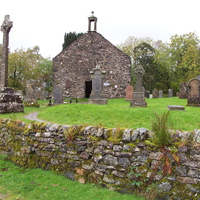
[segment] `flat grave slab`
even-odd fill
[[[176,110],[185,111],[185,107],[178,105],[168,105],[167,108],[168,106],[168,110]]]

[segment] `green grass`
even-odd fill
[[[77,125],[103,125],[104,127],[111,128],[117,127],[124,128],[132,128],[134,129],[143,127],[148,129],[152,129],[152,121],[155,117],[155,113],[160,114],[167,112],[167,105],[180,105],[185,107],[187,111],[170,111],[169,119],[173,122],[174,126],[173,128],[177,130],[190,131],[200,128],[200,121],[199,117],[200,113],[200,108],[196,107],[186,106],[188,100],[184,99],[179,99],[176,97],[171,98],[146,99],[147,103],[147,108],[137,107],[130,107],[130,102],[128,102],[123,99],[109,99],[107,105],[77,104],[69,104],[59,105],[46,109],[39,113],[38,117],[45,120],[56,123],[60,124]]]
[[[152,122],[155,117],[156,112],[159,116],[167,111],[167,105],[180,105],[185,107],[186,111],[170,111],[169,118],[174,124],[173,128],[177,130],[179,129],[185,131],[192,131],[195,129],[200,129],[200,107],[186,106],[188,100],[184,99],[179,99],[176,97],[171,98],[164,98],[146,99],[147,104],[147,108],[137,107],[130,107],[130,102],[125,101],[125,99],[109,99],[107,105],[81,104],[77,103],[67,104],[58,105],[50,107],[47,106],[48,101],[39,101],[41,106],[38,108],[25,107],[25,113],[0,114],[0,118],[8,118],[22,120],[26,122],[31,122],[31,120],[25,119],[24,116],[32,112],[40,112],[38,118],[54,123],[72,125],[88,125],[97,126],[101,125],[108,128],[132,128],[134,129],[143,127],[148,129],[152,129]]]
[[[64,199],[71,200],[129,200],[142,200],[143,198],[134,195],[122,194],[103,188],[96,186],[92,184],[81,184],[76,181],[72,181],[60,175],[57,175],[50,171],[44,171],[40,169],[25,169],[18,167],[11,162],[5,159],[3,155],[0,155],[0,192],[7,195],[7,199],[12,200],[16,199],[25,200],[60,200]]]

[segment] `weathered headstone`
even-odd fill
[[[145,101],[145,95],[143,91],[142,80],[142,76],[144,75],[145,71],[141,65],[138,65],[135,70],[136,77],[136,81],[135,92],[134,92],[132,101],[130,103],[130,107],[147,107],[147,103]]]
[[[39,105],[37,101],[37,89],[36,84],[37,86],[36,82],[38,81],[31,79],[29,80],[27,80],[26,83],[26,91],[25,102],[25,106],[31,106],[31,107],[33,106],[38,107]]]
[[[13,23],[10,19],[9,15],[6,15],[2,25],[1,28],[2,33],[3,31],[3,37],[2,54],[0,70],[0,113],[7,113],[18,112],[22,112],[24,111],[23,100],[23,96],[21,91],[16,91],[12,88],[9,88],[8,85],[8,56],[9,52],[8,48],[9,42],[9,33],[13,25]]]
[[[175,110],[184,111],[186,109],[182,106],[178,105],[169,105],[167,106],[168,110]]]
[[[134,90],[132,85],[128,85],[126,89],[126,101],[131,101],[133,97],[133,92]]]
[[[152,92],[153,98],[158,98],[159,94],[158,96],[158,91],[155,87]]]
[[[145,90],[145,96],[146,98],[150,98],[150,92]]]
[[[163,91],[161,90],[159,90],[159,98],[163,98]]]
[[[183,82],[180,84],[179,94],[178,92],[179,99],[187,99],[187,83]]]
[[[198,79],[191,79],[187,84],[188,91],[188,95],[187,97],[188,101],[187,102],[187,106],[195,106],[200,107],[200,80]]]
[[[96,68],[92,69],[94,70],[89,73],[92,75],[92,90],[90,95],[89,104],[101,104],[99,105],[107,104],[107,99],[105,95],[103,90],[104,84],[103,85],[104,76],[106,72],[101,70],[100,65],[97,65]]]
[[[173,89],[169,89],[168,91],[169,95],[169,98],[173,97]]]
[[[53,91],[54,105],[61,104],[63,104],[63,93],[62,89],[59,85],[55,85],[57,86],[54,86]]]

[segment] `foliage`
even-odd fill
[[[160,116],[157,114],[155,114],[155,119],[152,124],[153,138],[153,142],[159,146],[167,146],[171,144],[172,140],[171,134],[168,126],[169,122],[168,124],[169,110],[168,112],[160,115]]]
[[[52,171],[44,171],[40,169],[27,169],[21,168],[8,161],[4,155],[0,155],[0,166],[1,174],[0,187],[1,193],[5,194],[5,199],[10,199],[31,200],[36,199],[47,200],[51,199],[86,200],[93,199],[98,200],[102,199],[107,200],[113,199],[114,200],[123,200],[127,199],[134,200],[140,200],[144,199],[135,195],[122,194],[103,188],[95,186],[92,184],[81,184],[76,181],[72,181],[68,179],[63,176],[54,174]]]
[[[174,90],[174,94],[179,91],[179,86],[181,82],[188,82],[192,78],[196,78],[200,73],[200,41],[198,37],[195,33],[189,33],[187,34],[179,35],[175,35],[171,37],[169,43],[164,43],[161,41],[154,41],[150,38],[140,38],[130,37],[123,43],[116,46],[120,49],[125,53],[131,56],[134,65],[138,63],[142,64],[146,72],[143,79],[143,84],[146,90],[151,90],[156,87],[159,90],[163,90],[165,94],[169,91],[167,90],[171,88]],[[133,83],[134,85],[134,78]]]
[[[39,50],[40,50],[38,46],[36,46],[32,48],[28,48],[27,50],[23,49],[18,49],[9,55],[9,69],[8,76],[9,86],[18,89],[22,90],[24,93],[26,85],[26,81],[32,79],[38,80],[38,86],[40,86],[45,83],[47,83],[47,87],[49,91],[50,90],[52,83],[51,85],[52,79],[52,61],[48,58],[44,58],[40,55]]]
[[[64,38],[64,43],[62,44],[63,50],[66,48],[74,41],[80,36],[84,34],[85,33],[68,32],[70,33],[65,33]]]

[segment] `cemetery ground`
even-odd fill
[[[187,99],[178,99],[178,97],[171,98],[162,98],[146,99],[147,107],[130,107],[130,102],[123,99],[109,99],[107,105],[86,104],[87,99],[79,100],[80,103],[75,103],[69,104],[69,103],[53,106],[47,106],[48,101],[42,100],[38,101],[40,105],[40,108],[30,107],[25,107],[24,113],[0,114],[0,118],[10,118],[16,120],[21,120],[25,122],[30,122],[32,121],[23,117],[34,112],[39,112],[37,118],[50,122],[60,124],[74,125],[93,126],[102,126],[108,128],[130,128],[135,129],[143,127],[151,130],[152,122],[155,118],[155,112],[159,115],[167,112],[167,105],[179,105],[185,107],[185,111],[170,111],[169,117],[169,121],[173,122],[173,129],[177,130],[188,131],[192,131],[200,128],[200,119],[199,121],[200,108],[198,107],[186,106],[187,102]]]
[[[159,115],[167,112],[167,105],[177,105],[184,106],[186,111],[170,111],[169,116],[169,120],[173,122],[173,130],[192,131],[200,128],[199,116],[200,112],[200,108],[196,107],[186,106],[188,100],[184,99],[179,99],[175,97],[172,98],[168,98],[146,99],[147,107],[130,107],[130,103],[124,99],[109,99],[107,105],[101,105],[87,104],[84,99],[83,102],[68,104],[70,103],[54,106],[47,106],[48,101],[38,101],[40,105],[40,108],[30,107],[25,107],[24,113],[1,114],[0,118],[10,118],[14,120],[21,120],[30,124],[31,120],[25,118],[24,116],[30,113],[39,112],[38,118],[54,123],[72,125],[74,124],[88,126],[101,126],[109,128],[132,128],[134,129],[143,127],[151,130],[152,122],[155,118],[155,112]],[[20,168],[4,158],[4,156],[0,154],[0,199],[63,199],[98,199],[143,199],[133,195],[121,194],[89,184],[80,184],[76,181],[72,181],[65,178],[50,171],[43,171],[40,169],[28,169]]]

